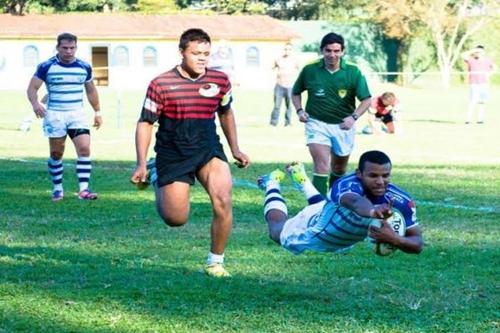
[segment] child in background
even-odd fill
[[[372,103],[369,111],[368,124],[363,130],[363,134],[373,134],[371,133],[380,134],[381,129],[390,134],[394,134],[396,130],[395,122],[398,122],[397,131],[401,133],[400,122],[400,115],[395,115],[401,111],[400,103],[393,92],[384,92],[382,95],[372,98]],[[384,126],[380,126],[379,122],[382,122]]]

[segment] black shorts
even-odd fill
[[[394,121],[393,117],[392,112],[390,112],[384,115],[376,114],[375,113],[375,117],[382,120],[383,123],[386,124]]]
[[[196,173],[213,158],[218,158],[223,161],[227,162],[227,158],[220,143],[217,144],[209,149],[200,150],[197,154],[195,154],[188,156],[172,153],[166,154],[158,153],[156,157],[156,164],[158,179],[158,186],[161,187],[177,181],[187,183],[191,185],[195,184]]]

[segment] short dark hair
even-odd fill
[[[73,34],[65,32],[58,35],[57,40],[57,45],[58,47],[63,40],[78,42],[77,41],[77,36]]]
[[[375,163],[373,164],[383,165],[388,163],[392,165],[390,158],[384,153],[380,151],[374,150],[370,151],[368,151],[362,154],[360,157],[358,165],[358,169],[361,173],[364,170],[366,162]]]
[[[322,51],[325,46],[330,44],[337,43],[341,45],[342,51],[344,48],[344,38],[340,35],[332,32],[327,34],[321,40],[320,48]]]
[[[179,41],[179,48],[183,50],[187,48],[189,42],[195,41],[202,42],[206,42],[211,43],[211,41],[210,37],[204,30],[197,28],[193,28],[185,31],[182,34]]]
[[[485,49],[483,45],[477,45],[475,48],[481,49]]]

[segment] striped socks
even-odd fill
[[[90,157],[78,157],[76,167],[76,171],[78,179],[80,192],[84,190],[88,189],[92,166]]]
[[[51,177],[51,180],[53,184],[53,192],[58,191],[63,191],[63,166],[62,159],[58,160],[53,159],[49,156],[48,163],[48,171]]]
[[[286,204],[281,194],[280,190],[280,186],[278,182],[271,180],[266,183],[266,190],[264,206],[264,216],[266,216],[269,211],[273,209],[280,210],[286,215],[288,215],[287,208]]]

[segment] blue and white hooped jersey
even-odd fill
[[[92,80],[92,71],[91,67],[87,62],[77,59],[73,62],[69,64],[65,64],[60,62],[56,55],[48,60],[38,65],[37,69],[34,76],[45,82],[48,93],[47,109],[53,111],[75,111],[83,108],[84,87],[85,83]]]
[[[359,178],[354,173],[343,177],[335,182],[329,193],[329,198],[335,203],[340,204],[341,196],[347,193],[355,193],[367,198],[372,204],[376,205],[385,203],[389,203],[393,199],[393,208],[399,210],[404,218],[407,229],[412,227],[418,225],[418,221],[416,213],[416,206],[414,201],[409,194],[392,184],[389,184],[386,193],[382,196],[376,197],[372,197],[366,194]]]

